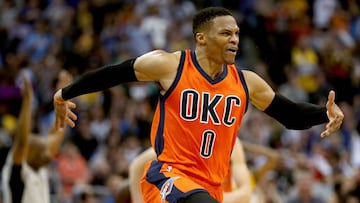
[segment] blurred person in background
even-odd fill
[[[259,144],[249,142],[245,141],[241,141],[244,148],[247,160],[251,160],[255,163],[247,163],[248,166],[251,173],[252,186],[252,190],[251,203],[258,203],[271,201],[274,202],[281,203],[281,198],[276,186],[275,180],[274,171],[280,159],[280,154],[275,150],[269,147]],[[232,170],[236,170],[235,168]]]
[[[50,197],[48,167],[51,162],[56,155],[65,135],[65,129],[61,129],[55,130],[55,125],[44,139],[38,135],[31,133],[32,128],[33,114],[32,110],[33,94],[33,88],[29,79],[25,76],[23,76],[21,85],[22,91],[22,102],[20,112],[18,117],[17,124],[13,137],[12,136],[13,143],[7,157],[6,163],[2,169],[2,184],[4,192],[4,202],[8,203],[17,202],[26,203],[24,202],[50,203]],[[67,85],[72,79],[71,75],[65,71],[60,71],[58,79],[57,89]]]
[[[310,171],[302,170],[297,172],[295,176],[295,192],[294,196],[291,196],[287,202],[288,203],[305,203],[303,202],[312,203],[324,203],[327,201],[313,191],[313,184],[315,183],[313,179],[313,175]]]
[[[60,193],[60,197],[61,201],[66,202],[70,202],[73,196],[73,189],[75,185],[82,184],[88,184],[90,176],[87,163],[84,157],[80,153],[77,147],[69,140],[64,143],[64,145],[56,160],[57,162],[60,179],[62,186]]]

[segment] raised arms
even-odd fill
[[[30,137],[31,129],[31,114],[33,94],[33,89],[29,80],[27,77],[23,76],[22,95],[22,100],[21,109],[19,115],[15,132],[13,139],[13,144],[12,148],[13,154],[13,163],[17,165],[21,164],[23,160],[25,160],[27,155],[29,146],[28,145]]]

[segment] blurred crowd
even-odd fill
[[[78,75],[106,64],[119,62],[130,57],[134,57],[154,49],[173,51],[194,47],[191,19],[197,9],[209,6],[221,6],[230,9],[235,15],[240,27],[240,47],[236,62],[238,66],[255,71],[271,84],[274,89],[293,100],[324,104],[330,89],[336,90],[336,101],[344,112],[345,116],[341,131],[322,140],[319,135],[324,125],[301,131],[288,130],[275,121],[250,106],[238,135],[241,139],[273,149],[279,154],[278,164],[255,183],[267,202],[302,202],[311,197],[318,202],[341,203],[360,202],[360,8],[360,0],[148,0],[0,0],[0,167],[12,143],[10,136],[14,130],[21,101],[20,86],[22,74],[28,76],[31,80],[35,93],[33,109],[33,131],[44,137],[54,121],[52,98],[55,91],[56,77],[60,70],[67,69],[75,79]],[[69,128],[60,152],[50,167],[50,177],[52,202],[66,203],[75,202],[101,202],[110,203],[118,201],[118,192],[127,182],[129,164],[140,153],[149,146],[149,133],[153,112],[157,100],[158,86],[153,83],[137,83],[117,86],[108,90],[75,98],[78,120],[75,128]],[[245,152],[250,169],[256,169],[266,162],[266,156]]]

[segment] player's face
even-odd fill
[[[214,57],[215,60],[221,63],[233,64],[235,60],[235,57],[237,53],[239,41],[239,28],[235,19],[231,16],[220,16],[215,18],[214,18],[212,24],[206,33],[206,43],[209,56]]]

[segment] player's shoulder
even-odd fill
[[[153,50],[143,55],[143,56],[147,57],[149,56],[162,59],[168,59],[179,58],[181,54],[182,51],[179,51],[169,52],[165,50],[155,49],[157,50]]]
[[[168,52],[164,50],[153,50],[139,57],[138,58],[136,62],[137,64],[141,64],[141,66],[156,68],[161,69],[163,68],[168,70],[175,69],[176,69],[180,60],[181,56],[181,51],[169,52]]]
[[[181,56],[181,51],[173,52],[169,52],[162,50],[154,50],[137,57],[137,58],[134,64],[134,68],[136,72],[138,79],[144,81],[155,81],[160,82],[164,80],[170,80],[174,78],[176,74],[179,64]]]
[[[247,83],[251,83],[253,81],[255,82],[256,81],[261,77],[255,72],[251,70],[245,69],[241,69],[238,71],[241,71],[242,75],[243,73],[244,79],[245,79]]]

